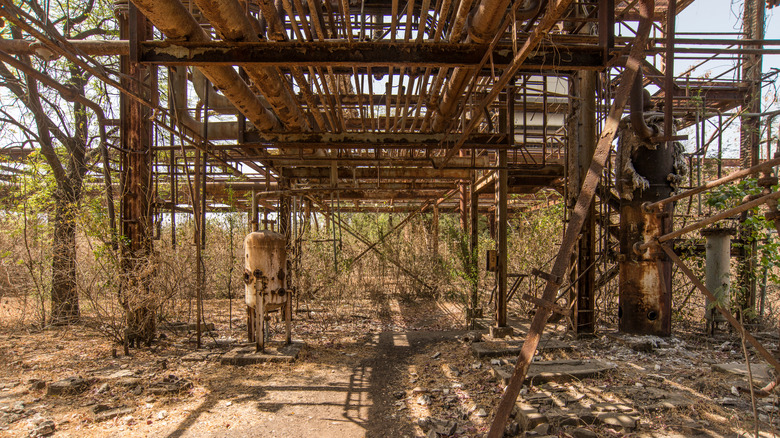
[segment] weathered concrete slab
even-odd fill
[[[629,386],[625,387],[619,387],[615,388],[615,392],[633,401],[636,406],[642,410],[651,412],[690,407],[693,403],[690,398],[683,393],[652,387],[646,387]]]
[[[531,430],[541,424],[548,423],[547,417],[543,414],[534,406],[524,403],[518,402],[516,405],[516,419],[523,430]]]
[[[532,363],[527,374],[527,380],[535,384],[543,382],[553,381],[558,382],[597,376],[605,372],[616,368],[616,365],[596,360],[557,360],[553,361],[541,361]],[[508,384],[510,378],[514,370],[514,364],[509,361],[503,361],[498,365],[492,365],[492,374],[504,384]]]
[[[223,365],[236,365],[241,366],[269,362],[292,362],[297,358],[304,344],[298,342],[294,342],[288,345],[280,346],[271,345],[267,346],[264,352],[256,352],[254,346],[236,348],[223,355],[220,362]]]
[[[472,353],[479,357],[489,357],[512,356],[518,355],[523,345],[524,341],[486,341],[482,342],[475,342],[471,344]],[[536,350],[543,351],[552,351],[556,350],[567,351],[574,349],[571,343],[554,339],[541,340]]]
[[[216,360],[224,354],[221,352],[201,351],[197,351],[182,357],[181,360],[187,362],[202,362],[210,360]]]
[[[716,364],[712,365],[712,370],[741,377],[748,378],[748,374],[747,365],[743,363],[723,363],[721,364]],[[766,384],[773,380],[770,373],[771,367],[765,364],[751,364],[751,371],[754,382],[760,384]]]

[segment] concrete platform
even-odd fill
[[[256,352],[254,344],[236,348],[223,355],[220,362],[223,365],[236,365],[241,366],[269,362],[292,362],[297,358],[304,344],[300,342],[294,342],[288,345],[280,343],[274,343],[267,345],[264,352]]]
[[[472,353],[479,357],[490,357],[513,356],[517,356],[522,348],[524,341],[486,341],[482,342],[475,342],[471,344]],[[573,349],[573,344],[555,339],[546,339],[539,342],[536,350],[543,351],[552,351],[556,350],[563,351],[569,351]]]
[[[745,378],[747,380],[749,374],[745,363],[724,363],[720,364],[712,364],[712,370],[715,371],[728,374]],[[771,375],[770,372],[773,368],[768,365],[760,363],[753,363],[751,366],[751,370],[754,383],[760,385],[764,385],[774,380]]]
[[[597,376],[605,372],[616,368],[616,366],[597,360],[556,360],[554,361],[545,361],[533,362],[528,371],[526,380],[536,384],[551,381],[560,382],[575,379],[582,379]],[[502,361],[501,365],[492,365],[492,374],[506,385],[514,371],[514,364],[509,361]]]

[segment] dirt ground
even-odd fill
[[[133,350],[129,357],[99,333],[84,326],[38,330],[6,324],[0,325],[0,436],[171,437],[213,436],[218,437],[430,437],[441,436],[478,437],[485,436],[504,386],[493,374],[500,359],[474,356],[471,344],[463,341],[462,315],[456,306],[434,302],[407,304],[391,299],[381,304],[354,304],[336,313],[323,309],[297,314],[292,336],[305,344],[296,362],[236,366],[219,364],[220,355],[244,340],[245,324],[235,306],[231,332],[226,300],[207,302],[207,321],[216,328],[203,338],[205,347],[195,357],[194,333],[185,326],[161,326],[163,337],[151,349]],[[671,437],[703,436],[720,437],[755,436],[754,412],[744,376],[713,371],[714,363],[746,363],[739,337],[726,332],[710,338],[693,331],[677,330],[674,338],[622,338],[604,334],[585,340],[569,339],[560,326],[551,328],[546,336],[561,348],[540,348],[538,360],[601,360],[613,369],[595,376],[572,380],[535,381],[523,389],[520,403],[548,418],[546,426],[529,424],[519,412],[513,420],[508,435],[575,437],[604,436]],[[761,436],[773,436],[780,427],[777,396],[756,399],[756,414]],[[752,355],[755,386],[761,386],[772,377]],[[766,347],[774,351],[778,342],[776,333],[757,333]],[[61,379],[78,378],[68,383],[65,393],[54,395]],[[516,317],[512,322],[520,333],[528,322]],[[629,418],[630,422],[608,421],[603,418]],[[507,341],[518,343],[524,339],[519,334]],[[281,324],[273,339],[282,340]]]

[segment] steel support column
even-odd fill
[[[747,88],[742,107],[745,112],[753,115],[741,118],[740,133],[740,160],[743,168],[747,168],[757,165],[759,161],[761,130],[760,118],[762,97],[761,86],[763,55],[759,54],[744,54],[742,68],[742,78]],[[749,230],[741,229],[739,238],[743,240],[742,251],[738,265],[738,304],[744,309],[754,309],[756,304],[756,291],[757,291],[755,254],[757,250],[756,242],[747,243],[751,234]],[[743,23],[744,39],[764,39],[764,0],[744,0]],[[743,215],[742,222],[747,218],[748,213]]]
[[[434,260],[438,260],[439,250],[439,216],[440,210],[438,205],[433,205],[432,224],[431,228],[432,248],[432,252]]]
[[[496,289],[495,326],[491,327],[491,336],[496,337],[504,337],[512,333],[511,327],[507,326],[507,295],[508,291],[507,276],[508,263],[507,244],[507,228],[508,222],[507,209],[508,187],[508,153],[505,148],[498,152],[498,175],[495,189],[497,237],[497,256]],[[499,122],[502,132],[507,132],[510,119],[504,106],[507,100],[506,93],[500,97],[504,105],[500,105]]]
[[[149,270],[152,243],[151,238],[152,226],[150,172],[151,162],[152,130],[150,120],[150,110],[135,100],[127,99],[123,93],[120,101],[121,139],[122,150],[121,159],[121,208],[122,214],[121,229],[123,240],[121,257],[122,277],[120,300],[126,313],[125,349],[150,344],[156,332],[155,319],[155,301],[148,282],[148,275],[143,274]],[[140,40],[151,37],[151,27],[143,16],[131,5],[128,15],[120,17],[120,34],[131,41],[130,57],[122,57],[120,68],[124,74],[123,85],[135,93],[151,95],[151,72],[135,61],[133,46]]]
[[[573,316],[574,330],[576,334],[595,334],[595,266],[592,266],[596,258],[595,221],[595,208],[592,203],[587,212],[579,242],[577,252],[576,275],[579,280],[575,287],[576,301]],[[596,85],[597,77],[595,72],[580,72],[574,76],[573,83],[574,104],[576,109],[574,115],[577,124],[575,133],[576,151],[569,152],[577,155],[577,168],[569,170],[578,172],[578,182],[584,181],[587,170],[587,165],[591,162],[596,145]],[[577,194],[581,188],[577,187]]]
[[[479,280],[479,271],[478,256],[479,250],[478,243],[479,205],[479,195],[476,191],[476,176],[474,171],[472,171],[469,201],[469,219],[470,223],[469,230],[469,274],[471,282],[470,304],[469,309],[468,322],[471,329],[476,329],[476,318],[482,317],[482,310],[479,306],[478,294]]]

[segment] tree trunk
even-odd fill
[[[75,223],[77,204],[72,193],[68,193],[59,188],[55,198],[55,207],[54,230],[52,249],[53,258],[52,263],[51,324],[60,325],[75,323],[79,320],[79,299],[76,281],[76,227]]]

